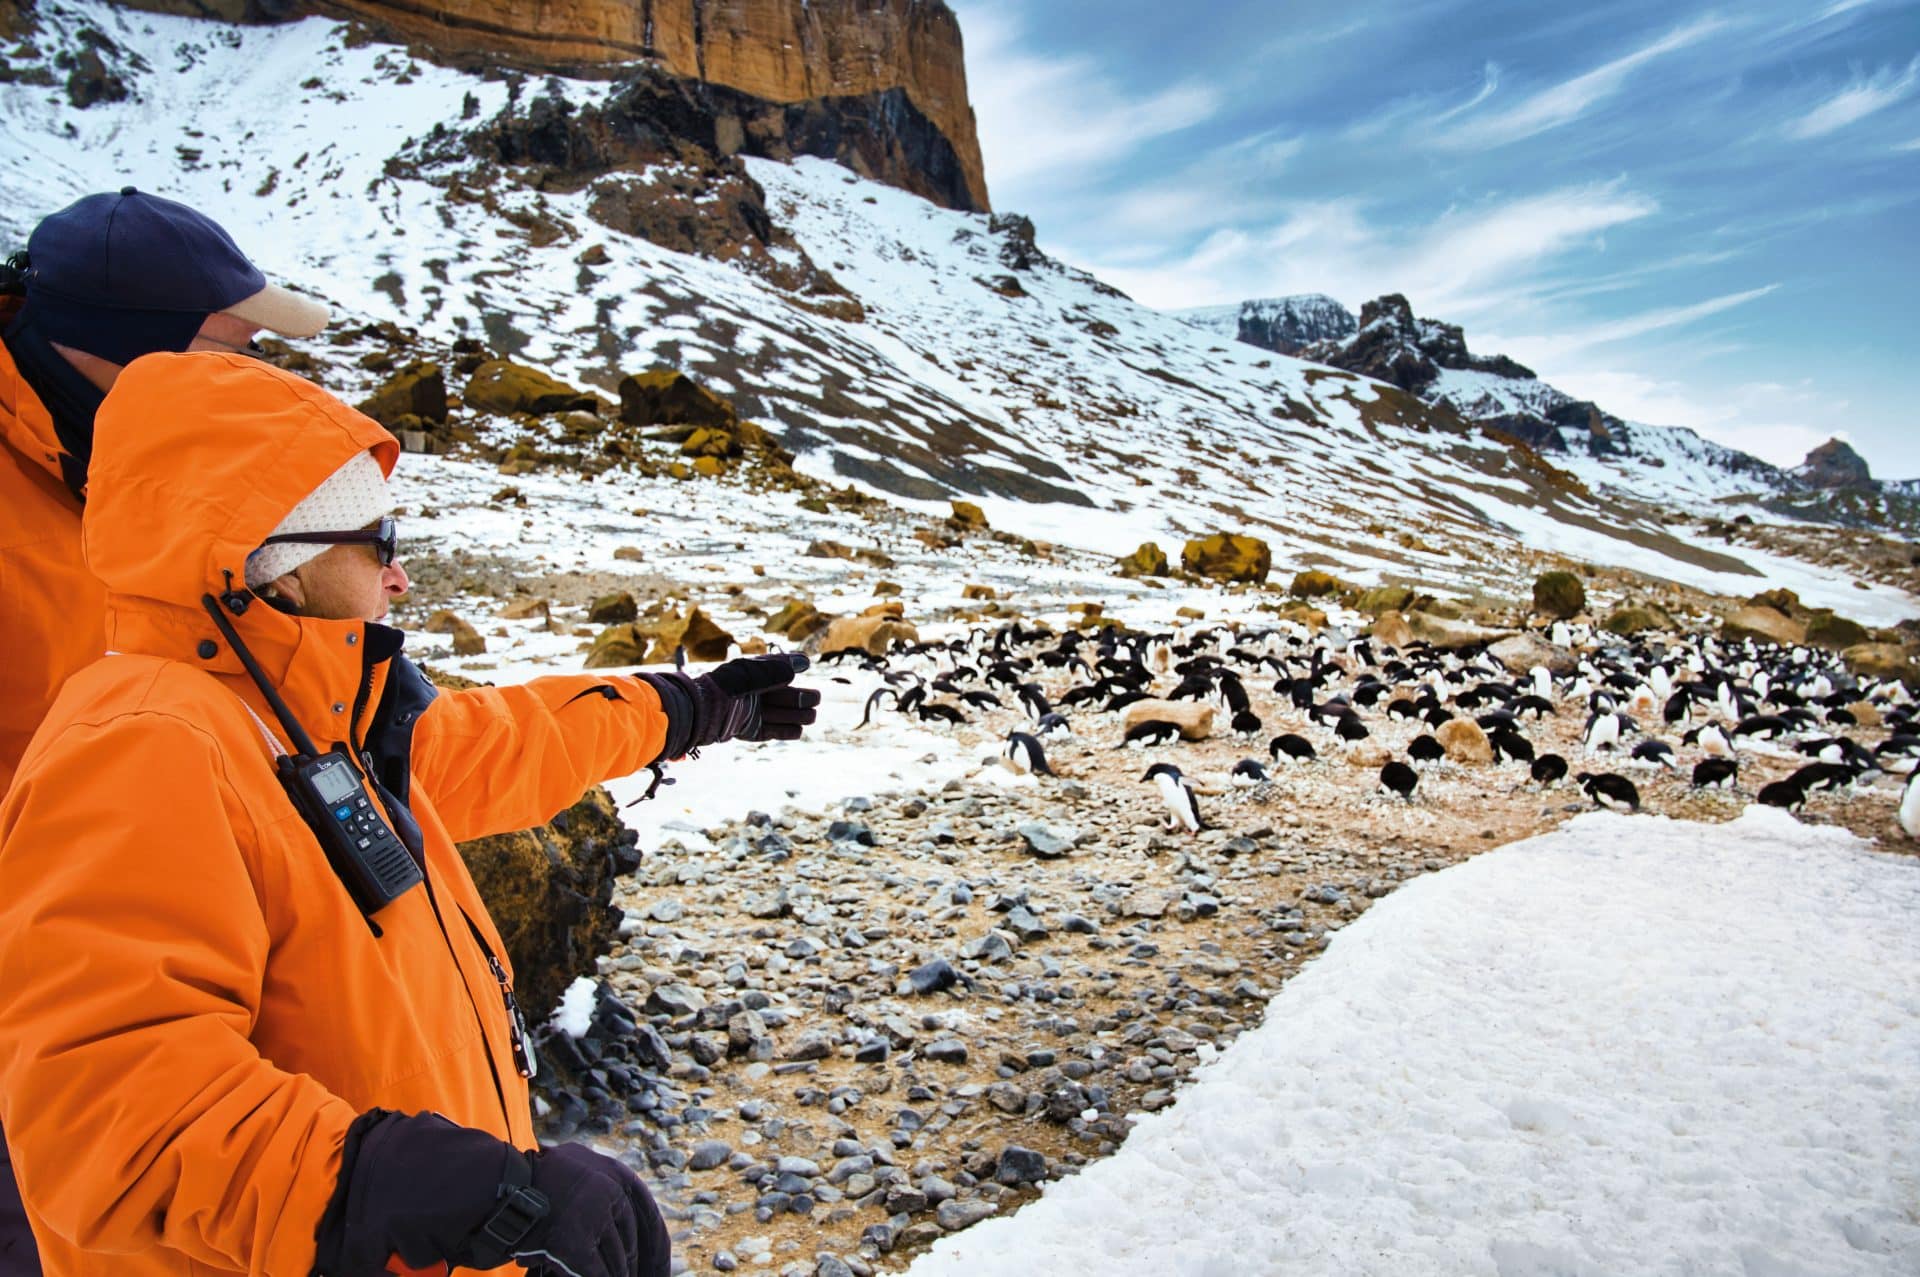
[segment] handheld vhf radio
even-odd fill
[[[277,757],[276,768],[283,787],[323,848],[329,863],[363,913],[369,917],[425,879],[422,870],[404,844],[385,823],[345,745],[338,745],[330,752],[321,755],[220,610],[221,602],[206,594],[202,602],[288,733],[295,752]],[[236,614],[247,607],[246,596],[230,592]]]

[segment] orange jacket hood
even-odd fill
[[[399,445],[385,429],[307,381],[253,358],[222,352],[158,353],[137,359],[124,370],[97,413],[83,539],[88,566],[114,596],[128,596],[199,609],[202,596],[242,587],[246,559],[292,509],[358,451],[371,449],[388,475],[397,461]]]
[[[63,451],[51,415],[19,370],[10,351],[0,342],[0,441],[24,459],[43,470],[52,478],[64,483],[60,460]],[[0,326],[10,320],[19,306],[0,303]]]

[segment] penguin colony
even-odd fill
[[[1664,634],[1630,640],[1559,621],[1545,637],[1568,653],[1559,676],[1542,666],[1510,671],[1483,646],[1444,650],[1416,642],[1399,651],[1362,636],[1280,622],[1267,626],[1213,625],[1151,633],[1112,628],[1061,633],[1014,623],[948,640],[899,647],[883,658],[855,649],[823,655],[827,665],[857,664],[880,674],[885,684],[868,699],[862,726],[893,714],[930,724],[974,724],[993,731],[1015,716],[1001,755],[1017,772],[1061,775],[1046,753],[1049,742],[1138,750],[1152,757],[1134,776],[1161,796],[1167,829],[1192,835],[1212,826],[1201,806],[1233,791],[1261,791],[1283,803],[1291,772],[1347,762],[1360,749],[1375,761],[1378,801],[1418,805],[1422,779],[1437,767],[1456,772],[1445,741],[1481,733],[1492,756],[1494,783],[1577,795],[1599,809],[1641,812],[1647,795],[1714,790],[1799,812],[1813,793],[1885,794],[1906,836],[1920,839],[1920,791],[1909,781],[1920,758],[1920,727],[1909,691],[1898,682],[1856,678],[1825,650]],[[1121,718],[1128,706],[1147,701],[1209,703],[1226,729],[1213,738],[1243,742],[1249,753],[1212,781],[1188,773],[1201,764],[1172,717]],[[1748,786],[1741,768],[1784,775]],[[1405,740],[1378,760],[1387,741]]]

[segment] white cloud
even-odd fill
[[[1081,263],[1149,305],[1183,307],[1238,300],[1252,296],[1320,292],[1353,306],[1387,291],[1407,294],[1421,312],[1456,319],[1498,307],[1531,288],[1539,271],[1555,259],[1593,244],[1601,231],[1654,214],[1658,204],[1615,183],[1569,188],[1471,210],[1452,210],[1426,226],[1383,228],[1369,224],[1356,200],[1336,200],[1288,204],[1279,220],[1259,230],[1224,229],[1207,236],[1195,249],[1175,259],[1155,262],[1150,254],[1109,253],[1101,260]]]
[[[1147,141],[1191,127],[1213,116],[1224,102],[1219,90],[1195,81],[1143,93],[1140,86],[1116,83],[1090,57],[1050,58],[1022,50],[1019,32],[1000,7],[963,6],[969,98],[973,104],[989,183],[997,203],[1020,204],[1030,191],[1036,196],[1066,177],[1107,168],[1121,161]]]
[[[1681,327],[1766,296],[1776,290],[1777,283],[1684,305],[1658,308],[1582,327],[1558,327],[1551,335],[1506,337],[1489,332],[1485,339],[1488,348],[1503,350],[1528,363],[1562,359],[1597,346],[1623,341],[1664,330]]]
[[[1895,104],[1911,93],[1920,79],[1920,57],[1914,57],[1902,71],[1889,66],[1869,75],[1856,74],[1847,85],[1783,130],[1787,137],[1797,140],[1806,140],[1825,136]]]
[[[1570,123],[1620,92],[1634,71],[1652,61],[1696,43],[1730,25],[1723,20],[1709,16],[1681,27],[1652,43],[1594,69],[1542,91],[1505,110],[1470,119],[1441,133],[1437,140],[1444,145],[1473,149],[1503,145]],[[1475,99],[1476,104],[1489,96],[1494,77],[1489,77],[1489,88]]]

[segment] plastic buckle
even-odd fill
[[[547,1217],[551,1203],[544,1193],[530,1187],[515,1187],[479,1229],[473,1247],[481,1268],[498,1267],[511,1257],[513,1247],[519,1244],[537,1223]]]

